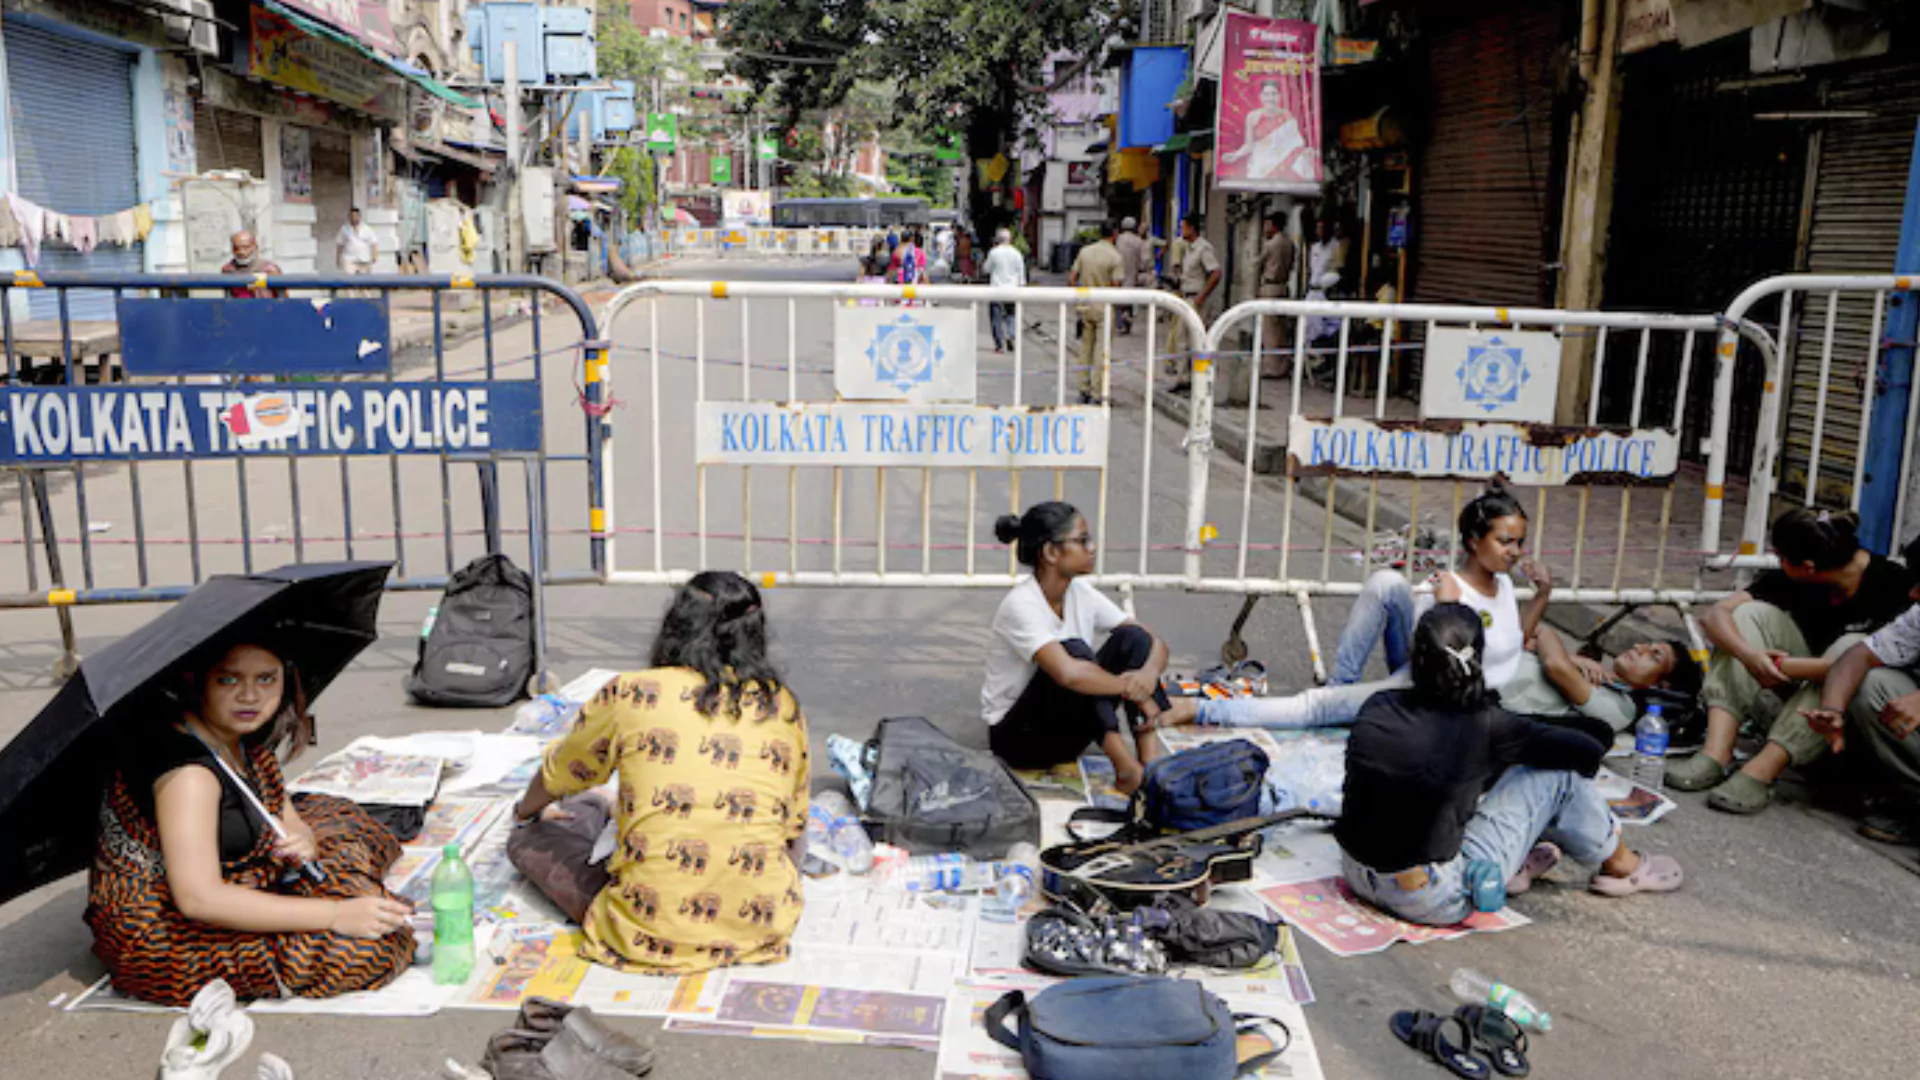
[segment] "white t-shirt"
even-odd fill
[[[1524,639],[1517,602],[1510,576],[1495,573],[1496,593],[1491,597],[1486,596],[1451,572],[1447,572],[1459,581],[1462,593],[1461,602],[1479,613],[1485,630],[1485,654],[1482,661],[1484,683],[1488,688],[1498,689],[1512,680],[1519,668],[1521,656],[1524,652]],[[1415,621],[1433,607],[1436,600],[1431,592],[1421,596],[1415,607]]]
[[[1920,663],[1920,605],[1917,605],[1869,636],[1865,643],[1867,648],[1883,666],[1909,669]]]
[[[1122,608],[1081,578],[1070,583],[1063,600],[1064,617],[1056,615],[1035,578],[1022,578],[1005,596],[994,617],[981,698],[983,719],[990,725],[999,723],[1024,691],[1038,669],[1036,654],[1049,643],[1078,639],[1095,648],[1097,638],[1129,620]]]
[[[995,287],[1020,287],[1026,284],[1024,258],[1010,244],[996,245],[990,252],[985,262],[990,284]]]
[[[342,265],[372,262],[374,257],[373,251],[376,240],[373,230],[363,222],[358,228],[349,223],[341,227],[336,239],[336,245],[339,249]]]

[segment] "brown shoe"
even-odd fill
[[[566,1017],[575,1010],[574,1006],[562,1001],[532,995],[524,1000],[514,1025],[514,1030],[539,1036],[545,1041],[557,1033]]]
[[[580,1034],[582,1025],[568,1021],[540,1052],[540,1061],[555,1080],[629,1080],[641,1074],[620,1067],[610,1058],[592,1049]],[[651,1052],[645,1057],[645,1069],[651,1069]]]
[[[567,1014],[562,1025],[563,1033],[571,1033],[590,1051],[630,1075],[641,1076],[649,1072],[654,1064],[654,1049],[650,1044],[639,1041],[615,1029],[589,1008],[580,1007]]]
[[[490,1038],[482,1062],[482,1067],[495,1080],[558,1080],[543,1060],[543,1050],[553,1036],[527,1031],[509,1030],[497,1033]]]

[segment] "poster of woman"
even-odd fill
[[[1270,19],[1232,12],[1227,21],[1216,127],[1219,150],[1216,156],[1216,185],[1229,190],[1318,195],[1322,180],[1318,26],[1305,21]]]

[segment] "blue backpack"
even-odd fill
[[[1020,1053],[1032,1080],[1225,1080],[1255,1072],[1286,1052],[1292,1033],[1276,1019],[1235,1014],[1199,982],[1161,977],[1082,977],[1046,988],[1029,1001],[1018,989],[1005,995],[987,1010],[982,1020],[991,1038]],[[1255,1030],[1264,1021],[1285,1034],[1272,1049],[1240,1063],[1237,1057],[1237,1035]],[[1005,1021],[1011,1014],[1017,1017],[1018,1033],[1007,1030]]]
[[[1144,779],[1126,811],[1086,808],[1075,812],[1069,822],[1122,822],[1133,835],[1151,835],[1162,832],[1186,832],[1259,816],[1262,787],[1270,762],[1265,752],[1249,740],[1237,739],[1211,743],[1160,758],[1146,766]]]

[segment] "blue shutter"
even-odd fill
[[[5,24],[9,99],[19,195],[41,206],[67,215],[104,216],[134,207],[138,199],[130,53],[60,35],[10,19]],[[136,273],[142,270],[141,247],[105,246],[85,255],[65,245],[42,244],[39,270]],[[69,294],[69,315],[76,320],[111,320],[114,316],[111,292],[87,289]],[[58,296],[53,291],[28,291],[31,318],[58,318]]]

